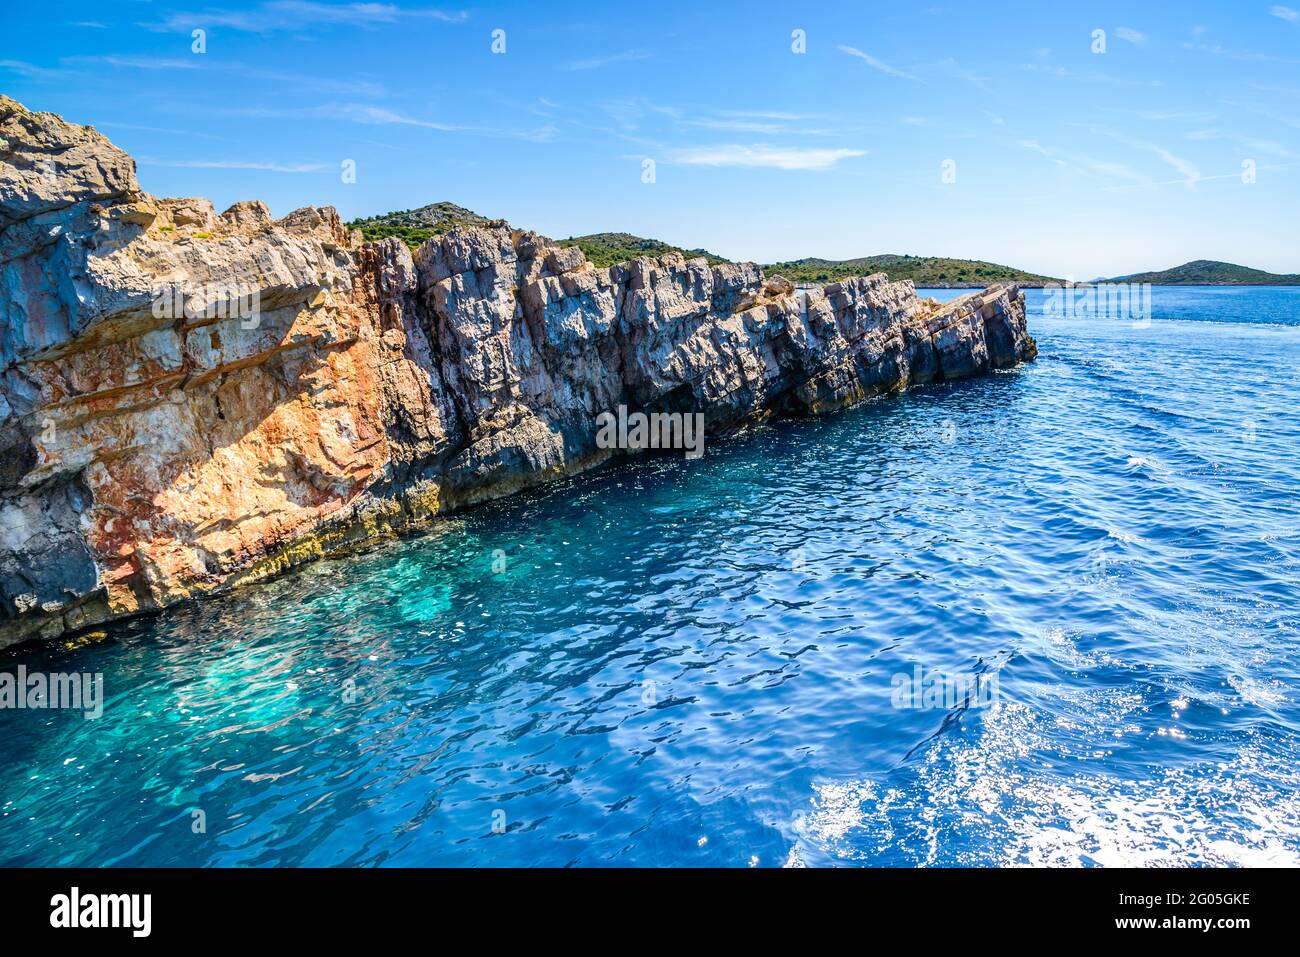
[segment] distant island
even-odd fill
[[[910,280],[919,288],[980,288],[1000,282],[1014,282],[1026,288],[1066,282],[1058,278],[1046,276],[991,262],[952,258],[891,254],[882,254],[846,260],[831,260],[814,257],[762,265],[765,272],[800,284],[823,283],[882,272],[894,280]],[[501,225],[505,220],[494,220],[451,202],[440,202],[413,209],[356,219],[346,225],[360,230],[367,241],[396,237],[413,249],[427,240],[457,227]],[[1173,268],[1091,281],[1097,283],[1147,283],[1155,285],[1300,285],[1300,274],[1277,274],[1225,262],[1197,260]],[[713,265],[731,261],[699,247],[690,249],[624,232],[606,232],[571,237],[557,241],[560,246],[577,246],[595,266],[603,268],[643,256],[659,257],[676,251],[688,259],[702,257]]]
[[[1197,260],[1165,270],[1139,273],[1098,281],[1111,282],[1144,283],[1166,285],[1300,285],[1300,274],[1277,274],[1225,262],[1205,260]]]

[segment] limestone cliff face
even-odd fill
[[[0,98],[0,644],[51,636],[277,573],[296,564],[425,524],[444,511],[599,464],[615,452],[597,447],[597,414],[614,409],[702,412],[714,432],[761,415],[817,413],[912,384],[966,376],[1034,358],[1020,293],[998,286],[940,307],[879,274],[804,293],[748,264],[711,266],[672,255],[597,270],[579,251],[503,225],[451,232],[410,253],[396,239],[366,244],[343,228],[333,208],[304,208],[274,222],[262,203],[240,203],[220,215],[203,199],[156,199],[138,190],[133,161],[96,132]]]

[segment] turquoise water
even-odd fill
[[[113,628],[108,641],[75,651],[25,650],[0,660],[0,667],[103,673],[107,703],[98,721],[68,711],[0,711],[0,865],[879,865],[1300,863],[1300,602],[1300,425],[1300,289],[1157,289],[1151,325],[1043,318],[1031,290],[1031,326],[1042,352],[1035,364],[980,380],[923,389],[813,421],[778,422],[708,446],[702,461],[665,457],[617,466],[448,519],[433,532],[350,560],[321,563],[279,581]],[[897,684],[919,668],[927,675],[980,676],[997,694],[898,708]]]

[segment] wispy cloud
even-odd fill
[[[299,174],[319,172],[329,167],[323,163],[309,163],[289,164],[273,162],[218,160],[162,160],[151,158],[142,158],[138,161],[144,166],[181,168],[249,170]]]
[[[1189,161],[1178,156],[1166,149],[1154,144],[1138,144],[1139,148],[1144,148],[1153,153],[1169,166],[1177,171],[1189,187],[1194,187],[1195,183],[1201,179],[1202,175],[1198,168]]]
[[[865,155],[865,151],[852,149],[784,148],[765,145],[732,145],[684,148],[670,151],[669,161],[685,165],[720,167],[771,168],[787,170],[822,170],[832,168],[842,160]]]
[[[189,130],[128,123],[110,122],[99,122],[95,124],[97,129],[104,130],[120,129],[164,134],[171,136],[178,136],[188,138],[198,138],[219,140],[225,138],[216,135]]]
[[[1105,107],[1096,107],[1099,111],[1107,113],[1133,116],[1146,121],[1159,122],[1186,121],[1202,123],[1206,123],[1215,119],[1215,114],[1197,113],[1177,110],[1140,109]]]
[[[1136,45],[1142,45],[1146,43],[1146,36],[1141,32],[1133,28],[1120,26],[1116,28],[1114,32],[1117,38],[1126,42]]]
[[[1112,160],[1095,157],[1086,154],[1045,146],[1035,139],[1027,139],[1019,142],[1023,148],[1048,158],[1057,166],[1089,177],[1101,179],[1110,182],[1121,180],[1134,183],[1147,183],[1146,178],[1124,164]]]
[[[1285,20],[1292,23],[1300,23],[1300,12],[1288,7],[1280,5],[1275,5],[1270,8],[1270,14],[1275,17]]]
[[[1275,123],[1293,128],[1300,128],[1300,119],[1294,113],[1284,113],[1256,103],[1248,101],[1243,102],[1239,101],[1223,100],[1224,105],[1265,117]]]
[[[989,83],[991,78],[973,72],[964,68],[955,58],[950,57],[939,60],[936,65],[939,70],[947,75],[976,87],[988,94],[994,93]]]
[[[618,53],[575,61],[562,65],[559,69],[570,72],[597,69],[618,63],[649,59],[650,54],[635,50],[629,50]]]
[[[1024,64],[1023,69],[1027,71],[1054,76],[1079,82],[1124,86],[1159,86],[1163,84],[1159,80],[1145,81],[1139,81],[1113,76],[1109,74],[1090,72],[1078,72],[1059,66],[1051,66],[1033,63]]]
[[[792,124],[784,121],[740,118],[724,116],[706,117],[681,120],[681,126],[695,128],[734,132],[763,134],[768,136],[785,135],[820,136],[831,134],[832,130]]]
[[[1288,158],[1293,158],[1298,155],[1295,150],[1275,141],[1255,138],[1216,129],[1200,129],[1187,133],[1186,138],[1193,141],[1227,141],[1244,153],[1260,154]]]
[[[1105,136],[1132,149],[1151,153],[1177,172],[1180,178],[1173,182],[1182,183],[1192,190],[1203,177],[1198,168],[1191,162],[1177,155],[1160,145],[1136,139],[1109,129],[1093,126],[1085,127],[1095,135]]]
[[[637,130],[645,120],[657,117],[668,117],[675,120],[681,119],[684,115],[682,110],[673,106],[657,104],[639,97],[629,97],[602,101],[597,106],[610,117],[617,126],[625,130]]]
[[[0,68],[30,79],[52,79],[63,75],[63,71],[39,66],[25,61],[6,59],[0,59]]]
[[[734,117],[764,119],[780,121],[799,121],[819,119],[824,118],[821,114],[764,110],[758,111],[732,110],[720,110],[718,115]]]
[[[846,54],[863,60],[874,69],[891,76],[914,81],[919,81],[919,77],[896,68],[857,48],[845,45],[838,45],[837,49]]]
[[[223,27],[249,33],[299,32],[314,27],[344,27],[356,29],[371,29],[414,19],[432,20],[458,24],[468,18],[468,12],[425,8],[405,9],[393,4],[365,2],[337,4],[299,0],[270,0],[243,11],[210,9],[201,11],[171,13],[159,21],[140,25],[155,32],[189,31],[195,28]]]
[[[1174,180],[1152,181],[1140,184],[1107,186],[1102,189],[1108,192],[1119,192],[1161,187],[1172,185],[1186,185],[1186,179],[1175,179]],[[1242,173],[1239,169],[1229,173],[1200,176],[1197,182],[1204,182],[1230,180],[1239,181]],[[1274,171],[1294,168],[1297,164],[1275,164],[1258,166],[1259,171]]]
[[[195,56],[187,59],[160,57],[112,55],[96,55],[94,56],[78,56],[65,58],[62,62],[80,64],[95,64],[130,69],[153,70],[199,70],[204,68],[204,64]]]
[[[258,118],[335,119],[370,125],[392,125],[416,127],[442,132],[527,140],[535,142],[545,142],[553,139],[556,131],[550,126],[533,129],[521,129],[455,124],[413,116],[389,108],[357,103],[331,103],[315,107],[303,108],[244,108],[228,111],[228,115]]]
[[[1292,96],[1300,96],[1300,87],[1294,86],[1282,86],[1270,84],[1265,84],[1253,83],[1251,88],[1264,92],[1268,92],[1279,93]]]
[[[195,56],[181,58],[113,55],[67,57],[62,62],[70,64],[88,64],[108,66],[116,68],[152,71],[208,71],[275,84],[289,85],[323,94],[337,94],[379,97],[385,95],[385,88],[380,84],[369,80],[305,75],[265,69],[238,62],[226,62]]]
[[[1279,56],[1260,52],[1228,49],[1218,45],[1184,42],[1183,48],[1192,51],[1248,62],[1268,62],[1292,64],[1300,64],[1300,59]]]

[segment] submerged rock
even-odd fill
[[[296,210],[276,222],[259,202],[241,202],[219,215],[205,199],[155,199],[139,190],[131,158],[93,131],[0,99],[0,647],[34,636],[50,637],[275,574],[292,566],[425,524],[443,512],[597,465],[622,450],[599,447],[597,416],[614,408],[700,414],[711,433],[763,415],[820,413],[880,393],[1015,365],[1037,354],[1025,325],[1023,297],[1014,286],[995,286],[941,306],[879,273],[804,292],[750,264],[711,265],[676,253],[598,269],[579,250],[500,224],[455,230],[410,252],[395,238],[367,244],[328,207]]]

